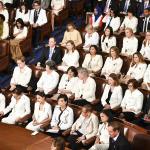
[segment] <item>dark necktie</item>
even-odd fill
[[[148,18],[149,17],[145,17],[143,25],[143,32],[146,32],[147,30]]]
[[[35,24],[38,18],[38,11],[36,9],[34,12],[34,22]]]

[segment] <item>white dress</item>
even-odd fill
[[[3,110],[4,114],[4,115],[11,111],[11,112],[8,116],[8,117],[3,118],[2,121],[3,123],[10,124],[15,124],[17,118],[22,118],[27,115],[30,114],[31,110],[30,109],[30,100],[26,95],[22,95],[18,102],[16,100],[13,96],[11,99],[11,101],[9,105]]]
[[[48,118],[51,118],[52,114],[52,112],[51,105],[46,102],[44,103],[43,108],[44,109],[40,110],[40,103],[38,102],[35,103],[34,116],[37,122],[40,122]],[[26,129],[34,131],[36,131],[40,130],[40,126],[43,124],[35,125],[33,125],[33,121],[31,121],[26,127]]]

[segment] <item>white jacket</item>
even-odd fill
[[[144,82],[146,83],[150,83],[150,64],[149,64],[145,72],[144,77]]]
[[[5,97],[1,92],[0,94],[0,111],[3,111],[5,108],[5,106],[6,104],[5,105],[6,101],[5,103],[6,99]]]
[[[140,51],[140,52],[143,56],[144,58],[148,58],[150,61],[150,44],[148,44],[148,41],[145,46],[143,42],[142,47]],[[150,42],[149,41],[149,43],[150,43]]]

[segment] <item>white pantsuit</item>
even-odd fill
[[[30,100],[27,96],[23,95],[22,95],[20,99],[17,102],[16,100],[13,96],[11,99],[11,101],[9,105],[3,110],[4,114],[4,115],[11,111],[11,112],[8,116],[8,117],[2,119],[3,124],[4,123],[11,124],[15,124],[17,118],[22,118],[27,115],[30,114],[31,110],[30,109]]]
[[[40,122],[44,120],[52,117],[52,110],[51,105],[46,102],[44,103],[43,108],[44,109],[40,110],[40,103],[38,102],[35,103],[34,114],[35,120],[38,122]],[[33,121],[29,123],[26,127],[26,129],[34,131],[36,131],[40,130],[40,126],[43,124],[35,125],[33,125]]]
[[[5,22],[8,23],[9,19],[9,14],[7,9],[2,9],[4,10],[0,11],[0,14],[4,15],[5,19]]]
[[[5,105],[5,99],[6,99],[4,95],[1,93],[0,94],[0,111],[3,111],[5,108],[6,103]]]
[[[140,52],[143,56],[143,57],[148,59],[149,61],[150,59],[150,41],[146,42],[145,46],[143,42],[142,47],[140,51]]]

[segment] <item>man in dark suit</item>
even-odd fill
[[[109,149],[107,150],[131,150],[131,146],[127,139],[125,137],[121,132],[122,131],[121,126],[119,123],[120,122],[114,121],[110,123],[109,123],[108,127],[108,131],[110,136],[109,143]]]
[[[145,10],[144,8],[144,17],[140,18],[139,20],[138,27],[138,31],[144,33],[150,30],[150,8],[146,8]]]
[[[119,7],[120,11],[120,14],[122,14],[126,15],[129,8],[130,9],[133,11],[133,12],[135,16],[137,9],[137,4],[136,0],[122,0],[120,3],[120,9]]]
[[[51,37],[49,40],[49,42],[48,47],[47,47],[44,49],[42,54],[40,60],[41,65],[44,66],[47,59],[48,60],[53,60],[57,66],[59,64],[62,62],[62,52],[60,48],[58,47],[56,47],[56,41],[54,37]]]

